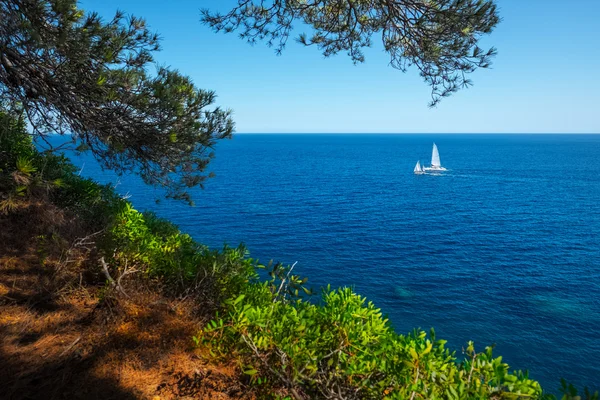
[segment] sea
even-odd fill
[[[438,338],[446,339],[459,358],[470,339],[480,351],[490,344],[512,369],[524,369],[548,391],[556,393],[562,377],[577,385],[600,389],[600,135],[382,134],[239,134],[218,144],[209,169],[217,175],[193,193],[196,206],[163,199],[161,191],[143,184],[137,176],[120,176],[102,170],[90,155],[72,157],[82,174],[113,185],[140,210],[151,210],[179,225],[180,229],[212,248],[245,243],[254,259],[296,263],[295,272],[308,278],[312,288],[349,286],[381,308],[399,333],[434,327]],[[417,160],[429,165],[434,141],[439,148],[442,165],[449,169],[442,174],[416,175],[412,172]]]

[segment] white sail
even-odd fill
[[[417,174],[423,174],[424,172],[424,170],[420,163],[420,161],[417,161],[417,163],[414,169],[414,173]]]
[[[420,172],[422,171],[421,164],[420,166],[420,161],[417,161],[416,165],[414,169],[414,171],[415,173]]]
[[[437,168],[441,167],[441,163],[439,154],[438,149],[435,143],[434,142],[433,147],[432,156],[431,165],[433,168]]]

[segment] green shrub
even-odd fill
[[[49,202],[77,217],[86,226],[85,233],[98,233],[100,255],[108,259],[117,277],[126,269],[141,271],[146,277],[163,279],[167,283],[181,291],[195,291],[217,307],[227,298],[240,292],[249,279],[255,276],[255,269],[244,247],[232,248],[226,247],[221,251],[215,251],[197,243],[188,235],[180,232],[175,225],[150,213],[140,213],[127,201],[119,197],[112,187],[99,184],[90,179],[79,177],[77,169],[64,155],[38,151],[26,129],[23,121],[0,111],[0,213],[7,215],[35,203]]]
[[[247,288],[247,292],[228,302],[228,311],[225,318],[216,319],[204,329],[196,340],[210,346],[215,355],[229,354],[234,348],[245,361],[245,371],[255,381],[266,378],[280,382],[296,393],[304,393],[312,398],[339,398],[406,399],[410,398],[445,399],[474,398],[539,398],[543,395],[540,385],[521,372],[511,373],[501,357],[493,358],[491,346],[477,354],[471,342],[467,348],[464,361],[459,361],[454,353],[445,348],[445,341],[436,339],[433,330],[429,336],[424,331],[415,331],[408,335],[399,335],[394,332],[388,321],[374,305],[348,288],[324,291],[321,306],[298,298],[285,301],[274,299],[274,293],[267,283],[253,283]]]
[[[36,201],[47,200],[64,209],[70,211],[84,221],[99,230],[107,225],[118,208],[123,202],[111,187],[100,185],[92,180],[78,176],[76,167],[62,154],[56,154],[50,151],[41,152],[37,150],[22,120],[4,112],[0,112],[0,212],[6,214],[26,206]]]
[[[158,217],[153,213],[142,213],[134,209],[130,203],[124,202],[114,218],[105,241],[102,245],[105,254],[110,255],[115,264],[122,268],[126,265],[141,270],[148,277],[162,279],[180,291],[192,292],[202,296],[218,308],[225,299],[241,291],[248,281],[256,275],[253,261],[247,257],[247,252],[244,246],[233,248],[225,246],[222,251],[215,251],[197,243],[188,235],[180,232],[174,224]]]
[[[36,194],[44,194],[43,186],[50,188],[53,182],[44,181],[44,157],[35,150],[31,137],[27,134],[23,120],[0,111],[0,212],[5,215],[27,206],[32,196]],[[56,181],[56,186],[60,185],[60,181]]]
[[[32,143],[31,136],[27,134],[24,120],[16,117],[0,110],[0,172],[5,174],[7,170],[14,169],[16,162],[19,157],[33,157],[36,153]]]

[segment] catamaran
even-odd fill
[[[417,161],[414,171],[415,174],[423,174],[425,173],[422,166],[421,167],[420,161]]]
[[[441,163],[438,149],[435,143],[433,145],[431,167],[427,167],[421,169],[424,171],[446,171],[447,169],[441,166]]]

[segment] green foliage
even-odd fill
[[[228,309],[226,317],[214,320],[197,336],[197,341],[209,345],[215,355],[228,355],[233,348],[246,363],[245,372],[255,381],[266,378],[274,379],[297,393],[304,393],[310,397],[372,398],[403,399],[418,397],[427,399],[504,398],[539,398],[543,395],[540,385],[521,372],[511,372],[501,357],[493,358],[491,346],[480,353],[476,352],[472,343],[468,345],[464,361],[459,361],[454,353],[445,348],[445,341],[436,339],[433,330],[429,336],[424,332],[416,330],[408,335],[399,335],[394,332],[388,321],[374,305],[348,288],[324,291],[321,306],[298,298],[287,301],[280,301],[267,283],[256,283],[247,286],[247,292],[227,302]]]
[[[159,50],[159,36],[148,29],[144,20],[118,12],[112,20],[104,21],[96,13],[85,13],[77,7],[77,0],[0,0],[0,105],[23,111],[36,136],[69,133],[84,144],[104,166],[120,172],[137,172],[147,183],[166,187],[170,196],[190,201],[186,189],[203,183],[209,175],[203,174],[212,156],[212,149],[218,140],[231,137],[234,127],[230,111],[211,106],[216,98],[214,91],[197,89],[190,78],[172,69],[155,66],[153,54]]]
[[[26,132],[24,120],[16,117],[4,111],[0,110],[0,172],[6,173],[6,170],[14,168],[18,157],[32,157],[35,153],[34,149],[31,145],[31,141]]]
[[[217,308],[223,300],[241,291],[243,286],[256,275],[253,261],[247,258],[246,249],[242,246],[215,251],[197,243],[189,235],[181,233],[175,225],[150,213],[140,213],[128,202],[120,198],[111,187],[100,185],[90,179],[79,177],[76,169],[66,157],[49,152],[39,152],[33,144],[32,137],[26,132],[23,120],[5,112],[0,112],[0,201],[0,213],[9,214],[41,200],[50,202],[78,217],[92,233],[101,232],[98,243],[101,253],[112,261],[112,267],[122,272],[126,269],[141,271],[148,277],[161,279],[180,290],[192,291],[202,295]]]
[[[297,298],[302,294],[309,295],[313,294],[312,290],[306,287],[305,285],[308,280],[297,275],[291,275],[295,264],[291,266],[285,266],[281,263],[274,263],[271,261],[266,265],[257,264],[256,267],[260,270],[266,270],[269,278],[266,282],[268,288],[274,296],[274,300],[285,302],[288,297]]]
[[[600,396],[599,392],[592,392],[586,387],[580,396],[578,389],[571,384],[567,383],[564,379],[561,379],[561,385],[560,392],[564,395],[560,398],[563,400],[599,400]]]
[[[299,22],[312,32],[311,36],[303,33],[298,36],[298,41],[306,46],[313,45],[318,47],[326,57],[345,51],[355,64],[365,61],[363,49],[372,45],[372,37],[382,41],[385,51],[390,55],[390,66],[403,71],[412,66],[416,67],[423,78],[432,88],[432,107],[441,99],[472,83],[466,76],[479,68],[488,68],[497,51],[493,47],[486,51],[478,46],[481,36],[491,33],[500,20],[495,2],[491,0],[325,0],[308,2],[304,0],[239,0],[238,5],[225,14],[214,13],[206,9],[202,10],[202,20],[216,31],[232,32],[240,30],[240,37],[253,44],[260,40],[265,40],[269,46],[275,45],[278,53],[282,51],[293,30],[293,22]]]
[[[201,296],[217,309],[225,299],[242,290],[249,280],[256,277],[254,262],[247,257],[247,251],[243,245],[236,248],[224,247],[222,251],[215,251],[197,243],[188,235],[180,232],[176,226],[152,213],[142,213],[134,209],[130,203],[123,202],[114,219],[102,248],[106,254],[112,255],[112,262],[121,268],[130,267],[140,270],[148,277],[162,279],[180,291],[189,291]]]
[[[72,171],[63,171],[58,158],[41,154],[35,149],[31,137],[27,134],[23,120],[1,110],[0,112],[0,213],[6,214],[16,211],[22,207],[28,205],[32,198],[45,195],[53,189],[62,186],[63,182],[58,175],[62,172],[70,173]]]
[[[144,267],[147,274],[153,276],[177,275],[189,279],[194,275],[199,257],[203,250],[202,246],[196,244],[189,235],[182,234],[169,223],[161,221],[152,214],[148,219],[152,222],[147,225],[145,216],[133,208],[130,203],[125,203],[116,215],[110,231],[110,243],[104,245],[114,251],[116,260],[122,262],[126,261],[135,265]]]
[[[76,174],[76,169],[64,155],[38,151],[33,143],[32,136],[27,133],[23,120],[9,113],[0,111],[0,171],[0,213],[6,214],[27,206],[33,202],[46,199],[65,209],[77,214],[80,218],[99,230],[107,225],[122,201],[110,187],[100,185],[90,179],[82,178]]]

